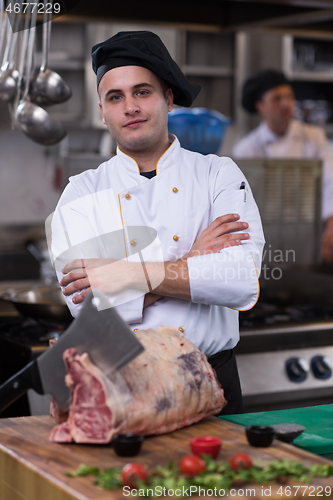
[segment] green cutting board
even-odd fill
[[[264,412],[251,413],[223,416],[219,418],[244,426],[255,425],[274,425],[284,423],[292,423],[304,426],[305,430],[299,437],[294,440],[294,445],[310,452],[320,455],[333,454],[333,404],[317,406]]]

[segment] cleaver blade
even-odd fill
[[[64,351],[69,348],[75,348],[79,354],[88,353],[91,361],[103,371],[106,375],[110,375],[124,366],[137,357],[145,349],[136,337],[109,302],[105,295],[97,289],[87,295],[82,308],[78,316],[54,345],[12,377],[0,386],[0,413],[8,406],[31,388],[40,394],[51,394],[63,411],[69,408],[70,391],[64,382],[67,372],[63,357]],[[99,302],[98,310],[94,303],[95,297]]]

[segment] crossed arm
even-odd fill
[[[75,304],[81,303],[92,288],[98,289],[107,294],[116,294],[127,288],[146,289],[147,285],[147,276],[151,277],[160,273],[163,265],[164,280],[145,296],[144,307],[148,306],[163,296],[168,296],[187,300],[191,299],[189,275],[187,264],[187,258],[212,253],[216,253],[225,248],[241,245],[242,240],[249,240],[249,234],[245,232],[237,232],[246,230],[249,225],[245,222],[238,222],[239,214],[228,214],[216,218],[202,233],[187,254],[180,259],[164,263],[156,262],[145,263],[147,273],[142,273],[142,264],[108,259],[79,259],[65,265],[62,271],[65,275],[60,281],[60,285],[64,288],[63,292],[66,297],[76,292],[80,292],[72,299]]]

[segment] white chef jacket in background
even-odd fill
[[[118,149],[117,155],[94,170],[89,170],[71,178],[59,201],[52,221],[52,252],[55,258],[62,255],[72,245],[80,248],[80,258],[107,257],[107,251],[103,246],[102,236],[114,231],[123,230],[125,251],[128,259],[135,258],[136,248],[130,242],[127,226],[146,226],[156,229],[158,236],[143,258],[147,261],[174,261],[185,255],[203,231],[219,216],[231,213],[239,213],[242,221],[248,221],[250,238],[237,247],[224,248],[220,253],[193,257],[187,260],[190,279],[191,301],[165,297],[143,309],[144,294],[122,302],[117,308],[121,316],[135,329],[156,328],[162,324],[181,330],[198,348],[209,356],[222,350],[234,348],[239,339],[238,310],[249,309],[256,303],[259,293],[258,276],[260,272],[264,239],[259,212],[248,184],[246,192],[240,188],[242,182],[248,183],[242,172],[230,158],[221,158],[215,155],[206,156],[182,149],[176,137],[157,163],[157,175],[151,179],[141,176],[136,161]],[[66,297],[67,303],[73,315],[77,316],[82,304],[74,305],[71,297]],[[87,251],[84,242],[90,239],[96,242],[93,251]],[[64,276],[58,268],[59,280]]]
[[[323,160],[322,181],[322,219],[325,220],[333,215],[333,156],[324,132],[320,127],[304,123],[296,120],[292,120],[285,134],[281,136],[277,135],[263,122],[256,128],[240,140],[235,146],[233,152],[233,158],[285,158],[319,158]]]

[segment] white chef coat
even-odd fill
[[[157,163],[157,175],[150,180],[141,175],[136,161],[118,149],[115,156],[94,170],[88,170],[71,178],[58,203],[52,222],[52,251],[55,258],[65,255],[69,247],[76,248],[80,257],[107,257],[108,253],[103,236],[117,232],[123,235],[125,254],[119,258],[138,260],[135,243],[131,245],[129,226],[146,226],[155,230],[157,235],[153,243],[142,252],[145,261],[174,261],[186,254],[205,228],[219,216],[231,213],[239,213],[242,220],[249,223],[250,239],[242,242],[240,246],[223,249],[220,253],[188,258],[187,262],[190,280],[191,300],[183,300],[166,297],[143,309],[144,293],[125,296],[116,302],[117,312],[135,329],[156,328],[162,324],[179,329],[202,351],[209,355],[234,347],[239,340],[238,311],[251,308],[256,303],[259,293],[258,275],[260,271],[264,239],[260,216],[249,185],[246,190],[240,188],[242,182],[248,183],[242,172],[230,158],[222,158],[215,155],[202,155],[181,148],[178,138],[174,138],[173,142]],[[82,304],[74,305],[70,297],[66,297],[67,303],[73,315],[77,316]],[[96,242],[89,247],[85,244],[86,240]],[[59,279],[63,276],[59,267],[57,272]]]
[[[285,134],[281,136],[277,135],[263,122],[256,128],[240,140],[235,146],[233,152],[233,158],[252,158],[256,157],[261,158],[265,157],[270,158],[321,158],[323,161],[322,184],[322,219],[325,220],[329,217],[333,216],[333,156],[324,132],[320,127],[304,123],[296,120],[292,120]]]

